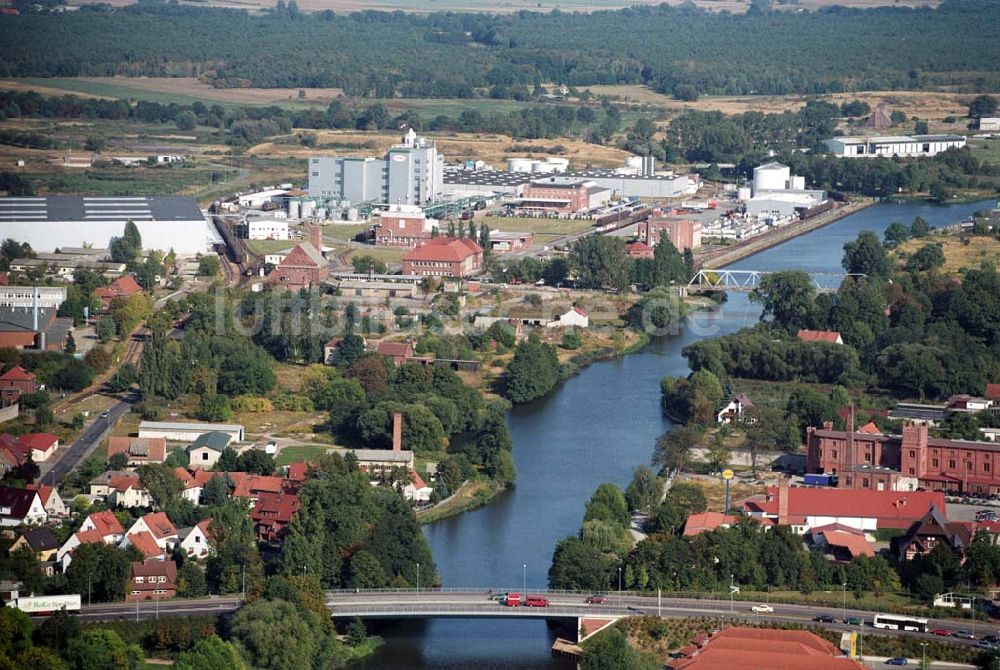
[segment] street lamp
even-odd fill
[[[843,589],[843,619],[845,623],[847,619],[846,614],[846,584],[847,586],[846,580],[842,583]]]
[[[926,652],[927,642],[919,642],[922,649],[922,657],[921,668],[927,668],[926,656]]]
[[[419,594],[420,588],[420,564],[418,561],[416,564],[416,585],[417,591]]]

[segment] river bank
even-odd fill
[[[696,265],[699,269],[706,267],[718,269],[786,242],[797,237],[807,234],[836,222],[875,204],[875,200],[866,198],[850,202],[831,211],[736,243],[719,249],[714,249],[696,257]]]

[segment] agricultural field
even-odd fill
[[[991,263],[995,266],[1000,265],[1000,239],[989,235],[973,236],[943,235],[929,238],[913,239],[899,246],[896,252],[896,257],[902,261],[926,244],[937,243],[942,245],[945,257],[945,263],[941,271],[948,273],[954,273],[963,268],[977,268],[985,261]]]

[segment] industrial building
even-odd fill
[[[701,222],[671,215],[660,210],[655,210],[648,219],[640,223],[638,229],[638,241],[646,245],[650,248],[654,248],[660,241],[669,240],[677,250],[682,252],[687,249],[693,250],[702,246],[702,226]]]
[[[387,210],[381,213],[375,227],[375,246],[414,248],[432,237],[435,229],[439,225],[436,219],[428,218],[419,206],[411,205],[399,205],[391,204]]]
[[[834,156],[851,158],[856,157],[908,157],[933,156],[952,148],[963,148],[966,144],[966,137],[959,135],[915,135],[911,136],[838,137],[824,140],[827,150]]]
[[[409,251],[402,259],[402,275],[414,275],[440,277],[461,277],[472,276],[482,271],[483,257],[483,249],[474,241],[463,238],[437,237],[429,240],[424,244]]]
[[[806,189],[804,176],[791,175],[789,167],[777,162],[770,162],[754,168],[752,187],[749,199],[745,189],[742,194],[746,202],[748,216],[760,218],[792,218],[799,212],[826,202],[826,191]]]
[[[491,252],[503,253],[525,250],[531,246],[533,242],[533,233],[529,232],[522,232],[491,230],[489,233],[489,240]]]
[[[290,240],[288,221],[272,219],[249,219],[237,226],[237,234],[244,239],[255,240]]]
[[[58,309],[66,299],[67,289],[63,287],[25,286],[0,286],[0,307],[12,307],[29,308],[34,307]]]
[[[1000,131],[1000,117],[981,117],[978,119],[977,128],[980,131]]]
[[[323,157],[311,158],[309,162],[309,195],[313,198],[325,198],[342,201],[348,201],[352,204],[371,203],[422,205],[441,197],[443,190],[444,163],[434,144],[419,136],[411,128],[403,139],[402,144],[391,147],[383,158]]]
[[[625,197],[658,198],[675,198],[695,194],[700,187],[699,175],[647,174],[631,169],[592,169],[588,170],[560,173],[563,178],[592,181],[596,186],[607,189],[614,195]],[[521,196],[525,187],[538,177],[536,172],[515,172],[487,169],[466,169],[448,166],[444,173],[444,194],[467,195],[471,194],[488,195],[499,194],[515,196]]]
[[[40,196],[36,197],[0,197],[0,237],[29,243],[35,251],[53,251],[58,248],[94,246],[108,248],[112,239],[122,235],[127,221],[133,221],[140,232],[145,250],[174,250],[177,255],[193,255],[208,251],[218,238],[193,198],[180,196],[116,197]]]
[[[559,176],[533,181],[524,187],[520,209],[569,214],[586,212],[606,205],[611,200],[611,190],[599,186],[593,181],[567,176]]]
[[[548,157],[541,160],[526,158],[507,158],[507,172],[520,173],[563,173],[567,172],[569,164],[568,159],[559,157]]]

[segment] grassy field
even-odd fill
[[[513,232],[532,232],[537,238],[558,237],[583,232],[593,227],[593,220],[575,220],[515,217],[477,216],[475,220],[478,226],[484,223],[492,230],[497,230]]]
[[[282,448],[278,453],[275,459],[276,464],[280,466],[287,465],[293,462],[304,461],[313,461],[324,455],[331,446],[325,445],[296,445]]]
[[[293,247],[297,243],[293,240],[247,240],[246,243],[249,250],[254,253],[262,255],[276,252]]]
[[[323,229],[323,233],[324,241],[328,241],[332,243],[345,243],[352,240],[357,235],[368,230],[372,224],[364,223],[359,224],[339,224],[327,226]]]
[[[1000,240],[990,236],[968,236],[948,235],[911,240],[902,245],[897,249],[896,256],[902,262],[925,244],[936,243],[942,244],[946,260],[943,271],[949,273],[956,272],[962,268],[977,268],[984,260],[1000,266]]]
[[[382,261],[390,265],[401,263],[403,257],[409,249],[367,246],[352,249],[346,254],[345,259],[349,261],[351,257],[358,256],[369,256]]]
[[[1000,164],[1000,139],[969,138],[968,142],[968,146],[972,149],[973,153],[979,160],[992,162],[996,164]]]

